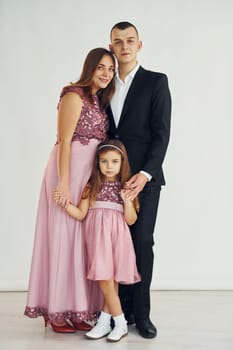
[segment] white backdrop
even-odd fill
[[[232,95],[233,87],[233,2],[225,0],[146,0],[139,2],[133,0],[103,1],[77,0],[0,0],[0,73],[1,125],[0,150],[1,154],[0,209],[0,290],[23,290],[27,288],[33,241],[36,210],[42,176],[48,156],[56,138],[56,107],[62,86],[79,77],[83,61],[88,51],[95,47],[108,45],[110,28],[118,21],[127,20],[133,22],[138,28],[144,46],[138,58],[143,66],[152,70],[165,72],[168,76],[173,100],[172,129],[171,139],[164,167],[168,186],[163,188],[158,217],[156,235],[154,275],[152,289],[233,289],[233,203],[233,151],[232,131],[233,103]]]

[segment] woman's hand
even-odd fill
[[[70,195],[68,187],[62,186],[63,185],[58,185],[53,191],[53,198],[56,204],[63,208],[65,208],[67,207],[69,203],[71,203]]]

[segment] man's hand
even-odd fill
[[[127,196],[132,200],[134,200],[140,192],[141,192],[148,181],[147,177],[143,174],[142,173],[138,173],[134,175],[125,183],[124,189],[127,190]]]

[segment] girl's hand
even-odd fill
[[[130,194],[130,190],[122,189],[120,192],[121,197],[124,203],[123,205],[124,209],[124,216],[127,224],[130,225],[134,224],[137,219],[137,215],[136,210],[134,205],[134,201],[131,199]]]
[[[134,175],[126,182],[124,187],[128,192],[127,194],[130,199],[133,200],[137,197],[140,192],[141,192],[148,181],[147,177],[143,174],[142,173],[138,173]]]
[[[121,197],[123,201],[124,202],[131,201],[131,199],[129,195],[130,194],[130,190],[124,189],[123,188],[120,192]]]

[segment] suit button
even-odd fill
[[[115,134],[115,138],[118,139],[119,138],[119,134]]]

